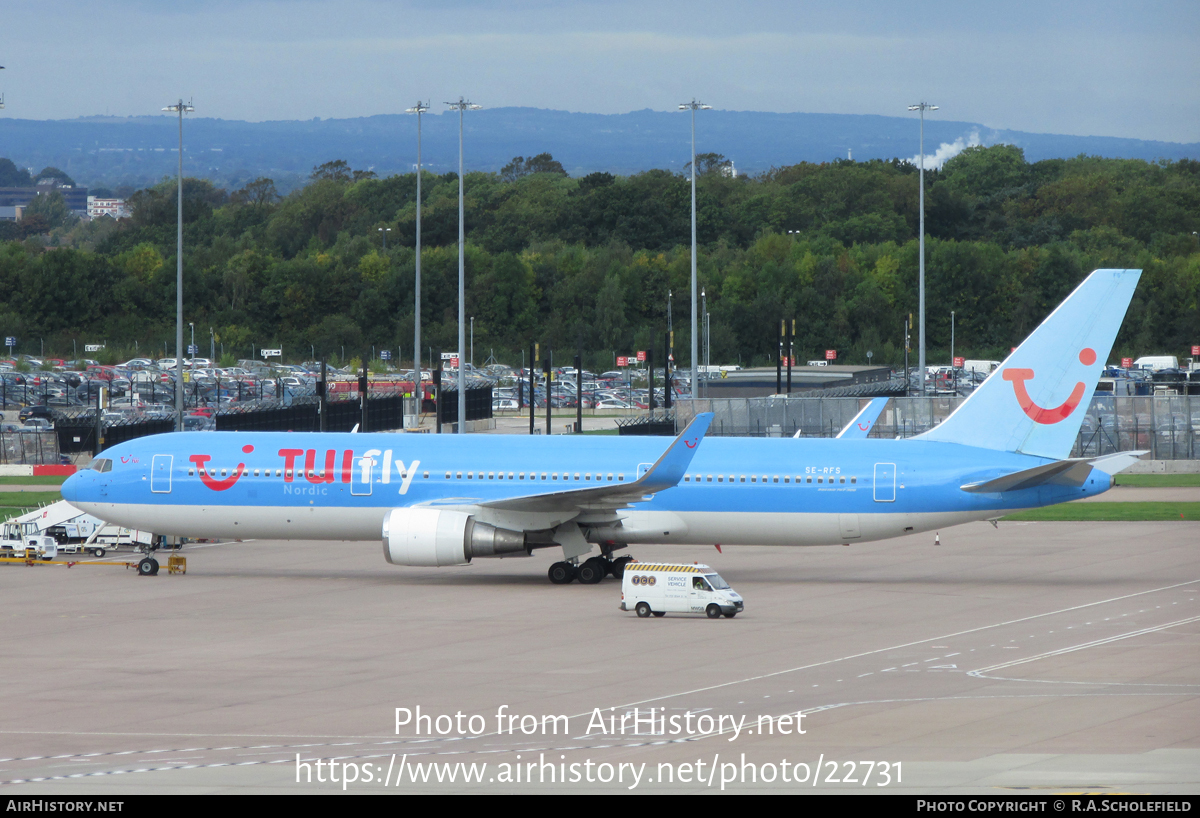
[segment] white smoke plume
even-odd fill
[[[942,143],[934,153],[926,153],[925,158],[925,167],[929,169],[939,169],[948,161],[968,147],[980,146],[982,143],[978,131],[971,133],[965,140],[961,136],[952,143]],[[913,166],[919,166],[920,158],[919,153],[908,160]]]

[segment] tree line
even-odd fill
[[[1117,342],[1119,352],[1184,354],[1200,335],[1200,161],[1148,162],[1090,157],[1028,163],[1016,146],[970,147],[926,176],[927,328],[931,362],[949,355],[951,310],[959,355],[999,357],[1020,340],[1095,267],[1140,267],[1146,271]],[[901,363],[905,321],[917,308],[918,173],[901,160],[789,165],[754,177],[733,177],[720,154],[697,156],[699,280],[707,295],[713,362],[763,365],[775,361],[780,320],[797,320],[796,356],[804,360],[837,348],[840,363]],[[474,317],[476,364],[491,351],[510,364],[535,340],[566,360],[581,348],[589,367],[612,368],[611,356],[662,345],[671,303],[677,364],[689,364],[690,189],[688,176],[657,169],[623,177],[601,172],[571,179],[549,154],[516,158],[498,174],[474,172],[465,175],[467,315]],[[304,358],[387,348],[412,359],[416,174],[380,177],[333,160],[315,169],[308,185],[283,198],[265,177],[229,193],[202,179],[184,179],[184,320],[212,335],[235,358],[267,345]],[[0,331],[23,339],[44,338],[47,350],[69,353],[71,344],[107,340],[113,355],[149,345],[160,350],[174,335],[176,186],[172,178],[131,195],[132,218],[59,223],[0,243]],[[456,347],[458,175],[425,173],[422,180],[422,354]]]

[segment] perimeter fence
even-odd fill
[[[1181,396],[1117,396],[1094,397],[1088,407],[1071,453],[1071,457],[1092,457],[1121,451],[1148,450],[1150,460],[1197,459],[1200,455],[1200,395]],[[870,399],[838,398],[756,398],[706,399],[677,401],[677,429],[681,429],[699,412],[714,412],[714,419],[707,434],[718,436],[773,437],[834,437],[866,406]],[[868,435],[873,438],[908,438],[923,433],[946,419],[966,398],[949,396],[891,398]]]

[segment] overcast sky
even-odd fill
[[[432,100],[436,112],[461,95],[487,107],[522,106],[603,113],[670,109],[693,97],[725,110],[899,115],[922,98],[942,107],[934,116],[1016,130],[1200,142],[1200,4],[1195,0],[1028,0],[954,3],[943,0],[752,0],[685,3],[654,0],[544,0],[415,2],[263,0],[28,2],[4,1],[0,83],[7,105],[0,117],[54,120],[94,114],[151,114],[181,96],[194,99],[197,115],[246,120],[336,118],[399,112],[420,99]]]

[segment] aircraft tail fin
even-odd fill
[[[983,448],[1061,459],[1069,453],[1141,274],[1141,270],[1099,269],[1090,274],[978,388],[945,421],[919,437],[925,440],[951,442]]]

